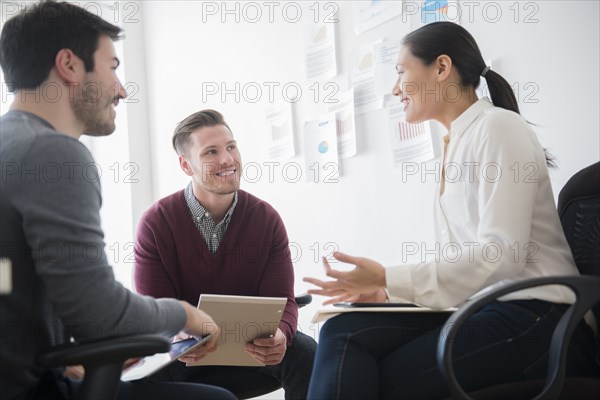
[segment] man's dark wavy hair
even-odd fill
[[[47,78],[55,62],[56,54],[62,49],[69,49],[83,60],[87,73],[94,70],[94,54],[98,47],[99,39],[102,35],[109,36],[113,41],[121,38],[122,29],[110,23],[80,7],[64,2],[44,1],[24,9],[5,23],[0,38],[0,64],[3,70],[8,90],[12,92],[21,90],[38,88]]]

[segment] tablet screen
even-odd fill
[[[156,372],[166,366],[175,361],[180,357],[192,351],[198,347],[203,345],[212,335],[206,335],[199,339],[191,338],[172,343],[170,351],[167,353],[162,353],[156,354],[142,358],[139,362],[124,370],[121,376],[121,381],[128,381],[140,379],[148,376]]]

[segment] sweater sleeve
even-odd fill
[[[298,307],[295,301],[294,292],[294,274],[287,233],[282,220],[275,210],[271,208],[275,219],[268,263],[260,283],[260,296],[287,297],[287,302],[279,327],[285,335],[287,340],[287,345],[290,346],[296,333],[297,329]]]
[[[166,233],[164,227],[160,232],[154,227],[161,226],[160,217],[160,211],[156,205],[144,213],[138,225],[135,247],[134,248],[135,259],[134,278],[136,289],[139,293],[152,296],[158,298],[179,298],[170,277],[165,268],[166,262],[163,262],[159,248],[159,241],[157,235]],[[171,239],[170,243],[175,243],[175,239]]]
[[[23,193],[16,207],[21,216],[26,241],[32,249],[36,272],[45,284],[50,301],[70,334],[78,341],[102,337],[144,333],[157,333],[171,335],[179,331],[185,324],[185,312],[177,302],[172,300],[157,301],[149,297],[135,295],[116,281],[106,257],[100,219],[101,196],[98,169],[87,149],[79,142],[63,135],[53,135],[37,139],[30,149],[27,158],[30,170],[49,171],[48,174],[27,174],[19,185]]]

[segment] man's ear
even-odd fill
[[[450,72],[452,68],[452,59],[448,56],[444,54],[437,57],[436,64],[436,74],[438,82],[445,81],[450,76]]]
[[[82,77],[82,73],[85,74],[85,67],[82,60],[69,49],[62,49],[57,52],[55,59],[55,64],[54,66],[57,74],[66,84],[75,84],[81,81]]]
[[[189,163],[185,157],[186,156],[180,155],[179,156],[179,161],[181,169],[187,174],[185,175],[191,176],[193,175],[193,171],[190,164]]]

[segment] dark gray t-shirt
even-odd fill
[[[47,122],[33,114],[12,110],[0,119],[0,258],[10,259],[12,266],[12,292],[0,295],[0,390],[2,399],[23,397],[34,388],[42,372],[34,363],[35,354],[72,336],[77,342],[104,337],[147,333],[176,334],[185,324],[185,312],[175,299],[158,300],[134,294],[115,281],[112,269],[107,261],[100,221],[101,193],[97,167],[86,147],[76,139],[59,133]]]

